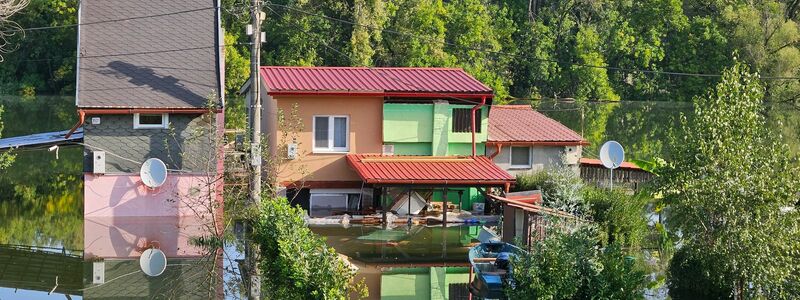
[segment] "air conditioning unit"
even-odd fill
[[[94,151],[92,152],[93,160],[93,168],[92,170],[94,174],[103,174],[105,173],[105,169],[106,153],[103,151]]]
[[[392,144],[384,144],[382,148],[382,155],[387,156],[393,156],[394,154],[394,145]]]
[[[297,158],[298,145],[295,143],[291,143],[287,144],[287,159],[289,159],[293,160]]]

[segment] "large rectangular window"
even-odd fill
[[[515,147],[511,146],[510,149],[510,164],[512,168],[531,168],[532,164],[531,157],[531,147]]]
[[[452,111],[453,120],[452,118],[452,132],[471,132],[472,124],[472,120],[471,116],[472,108],[454,108]],[[477,110],[475,113],[475,125],[476,133],[481,133],[481,110]]]
[[[313,137],[313,148],[314,152],[349,152],[349,118],[346,116],[314,116],[313,123]]]

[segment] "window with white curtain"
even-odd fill
[[[313,152],[349,152],[349,116],[314,116],[313,123]]]

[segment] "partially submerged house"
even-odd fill
[[[215,1],[202,2],[186,0],[162,1],[82,0],[79,11],[79,34],[76,93],[79,121],[73,129],[83,128],[85,145],[84,206],[86,216],[162,216],[195,215],[198,209],[219,196],[220,182],[216,180],[222,168],[217,144],[222,122],[223,61],[219,3]],[[168,171],[164,184],[154,188],[145,185],[140,176],[142,163],[152,157],[163,161]],[[204,196],[200,193],[212,190]]]
[[[481,202],[488,187],[506,188],[514,182],[514,178],[483,157],[488,125],[488,109],[493,97],[493,91],[460,69],[444,68],[369,68],[347,67],[261,67],[264,131],[272,154],[282,162],[276,167],[277,181],[292,201],[307,209],[313,217],[346,211],[351,212],[379,208],[389,209],[392,204],[406,197],[422,198],[427,201],[457,203],[464,209],[472,209],[472,203]]]
[[[503,169],[514,175],[552,168],[569,168],[578,173],[582,149],[588,142],[580,135],[559,122],[548,117],[532,109],[531,105],[494,105],[489,113],[489,123],[486,155],[490,157],[492,161]]]

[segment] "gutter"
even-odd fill
[[[84,111],[79,109],[77,112],[78,113],[79,119],[77,123],[73,126],[65,136],[65,139],[69,139],[69,138],[76,130],[82,126],[85,121],[85,115],[86,115]]]
[[[584,141],[540,141],[532,142],[514,141],[510,142],[488,141],[485,143],[488,145],[492,145],[515,146],[587,146],[591,144],[587,141],[583,140]]]
[[[481,97],[481,103],[473,107],[471,111],[471,124],[472,146],[472,157],[476,157],[476,119],[475,115],[477,110],[484,106],[486,103],[486,96]]]

